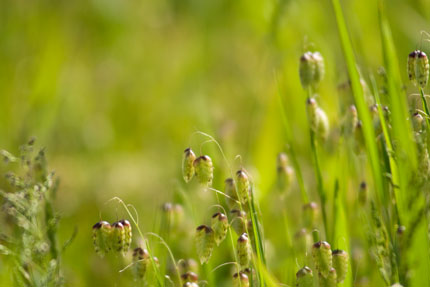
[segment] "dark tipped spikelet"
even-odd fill
[[[336,287],[337,285],[337,274],[335,269],[334,268],[330,268],[330,269],[327,276],[326,277],[321,273],[319,273],[319,286],[322,287]]]
[[[319,52],[315,52],[313,53],[308,51],[301,56],[300,61],[299,73],[302,86],[304,89],[308,89],[310,87],[316,88],[324,77],[325,71],[324,62],[323,58]]]
[[[410,81],[412,81],[415,85],[416,81],[415,69],[416,61],[418,56],[418,52],[419,51],[415,50],[408,55],[407,68],[408,76]]]
[[[228,229],[229,225],[228,223],[228,219],[226,215],[222,213],[217,213],[212,216],[211,225],[215,235],[215,242],[217,246],[224,240],[227,234]]]
[[[414,130],[416,133],[421,133],[423,131],[424,125],[424,118],[419,112],[415,112],[412,117],[412,121]]]
[[[318,206],[317,203],[313,202],[311,202],[309,203],[304,205],[303,208],[303,218],[304,226],[308,228],[312,228],[315,227],[315,220],[317,217],[318,210]]]
[[[124,229],[124,241],[123,252],[124,252],[128,251],[131,245],[132,239],[132,229],[131,225],[129,221],[125,219],[124,219],[119,222],[123,225]]]
[[[249,178],[246,172],[242,169],[240,169],[236,174],[236,178],[237,192],[240,199],[240,201],[244,206],[248,201],[249,196],[250,198],[250,183]]]
[[[313,287],[313,283],[314,281],[313,277],[313,273],[311,269],[309,267],[305,266],[296,273],[296,287]]]
[[[294,170],[289,166],[288,162],[288,158],[287,154],[282,152],[278,154],[277,161],[277,183],[280,190],[286,190],[290,187],[293,180],[294,174]]]
[[[148,251],[139,247],[138,247],[133,250],[133,273],[136,280],[140,280],[143,279],[150,263],[150,257]]]
[[[191,259],[182,259],[178,261],[178,266],[180,274],[183,274],[189,272],[197,272],[198,270],[198,266],[197,262],[193,259],[189,258]]]
[[[337,277],[337,281],[338,283],[342,283],[345,279],[347,274],[348,268],[348,254],[346,251],[340,250],[335,250],[332,252],[332,256],[333,268],[336,269]]]
[[[214,232],[211,227],[209,227],[205,225],[200,225],[196,230],[196,235],[195,239],[197,251],[201,264],[207,263],[212,254],[213,249],[215,244],[215,236]]]
[[[239,236],[245,232],[246,232],[247,217],[246,212],[242,211],[238,209],[235,209],[230,211],[231,217],[231,226],[236,233]]]
[[[425,88],[428,82],[429,74],[429,62],[426,54],[423,51],[417,50],[410,53],[408,57],[407,69],[409,78],[416,86],[418,84],[421,88]]]
[[[312,252],[313,257],[315,266],[319,273],[325,278],[327,278],[332,267],[332,253],[330,244],[324,241],[319,241],[313,245]]]
[[[249,279],[247,275],[244,272],[240,271],[242,272],[235,273],[233,276],[233,286],[236,287],[248,287],[249,285]]]
[[[121,222],[120,223],[119,221],[112,224],[111,240],[112,246],[112,250],[117,252],[121,252],[124,250],[125,242],[125,231],[124,227]]]
[[[317,138],[323,141],[328,137],[329,129],[329,123],[328,118],[326,114],[318,105],[315,99],[311,98],[310,97],[307,101],[307,108],[310,128],[315,134]]]
[[[225,199],[226,203],[229,208],[229,209],[233,209],[238,208],[238,197],[236,189],[236,185],[233,178],[228,178],[225,180],[225,184],[224,193],[229,197],[225,197]]]
[[[237,243],[237,251],[236,249],[238,262],[241,267],[244,268],[248,267],[250,262],[252,258],[252,251],[250,241],[247,234],[245,233],[244,233],[238,238]]]
[[[199,157],[195,159],[193,164],[195,169],[195,174],[201,184],[206,186],[210,186],[212,185],[213,177],[213,165],[212,161],[210,157],[206,155]]]
[[[110,237],[111,231],[112,229],[110,224],[106,221],[100,221],[93,226],[93,241],[96,253],[102,257],[111,250],[111,244]]]
[[[198,282],[198,275],[196,273],[189,271],[187,272],[182,274],[181,277],[182,283],[191,282]]]
[[[186,149],[185,149],[183,157],[183,163],[182,167],[183,177],[186,183],[187,182],[188,183],[193,177],[195,173],[194,162],[196,158],[195,154],[194,153],[191,149],[192,148],[188,148]]]

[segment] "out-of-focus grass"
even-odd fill
[[[12,150],[33,135],[46,147],[50,164],[61,178],[61,185],[56,206],[63,218],[60,227],[60,238],[65,241],[77,226],[79,235],[62,258],[69,286],[109,286],[121,284],[120,263],[115,270],[107,261],[97,258],[91,244],[91,225],[101,217],[114,221],[125,214],[116,204],[104,203],[115,195],[136,206],[144,231],[154,231],[160,204],[171,199],[182,185],[179,181],[181,152],[190,144],[199,145],[198,136],[189,137],[196,130],[206,131],[219,140],[230,159],[240,153],[246,166],[250,166],[260,198],[273,197],[271,189],[276,175],[274,166],[277,153],[284,148],[285,137],[276,94],[278,88],[273,72],[278,74],[287,116],[291,124],[295,149],[311,194],[315,199],[305,107],[305,96],[298,77],[298,59],[305,45],[315,45],[325,57],[327,74],[321,88],[321,104],[332,121],[340,117],[340,105],[352,99],[339,99],[337,85],[347,80],[346,66],[343,59],[330,1],[309,0],[235,1],[222,0],[208,1],[186,0],[139,1],[93,0],[89,1],[3,0],[0,6],[0,147]],[[342,1],[358,64],[374,73],[382,63],[381,46],[376,1],[368,0]],[[387,8],[400,67],[406,67],[406,55],[420,44],[420,30],[427,29],[430,18],[430,2],[393,0]],[[282,246],[285,239],[276,229],[284,223],[264,221],[266,237],[275,246]],[[269,267],[282,280],[292,276],[293,268],[285,273],[281,261],[271,259],[268,249]],[[336,161],[327,157],[323,176],[332,180],[331,174],[337,171]],[[0,268],[1,281],[8,282],[7,269]],[[221,156],[214,156],[215,165],[223,165]],[[219,173],[215,183],[221,185],[223,179]],[[205,144],[203,151],[216,150]],[[282,257],[282,249],[271,253]],[[332,190],[333,181],[329,181],[328,189]],[[406,71],[401,78],[406,84]]]

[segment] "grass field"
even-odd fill
[[[85,1],[0,0],[0,146],[5,162],[0,164],[1,229],[0,234],[0,286],[247,286],[430,286],[430,161],[428,148],[430,120],[427,104],[429,68],[427,58],[415,49],[430,54],[430,1],[424,0],[292,0],[247,1],[147,0],[137,1],[95,0]],[[132,234],[129,248],[127,228],[124,219],[130,223]],[[194,273],[180,279],[189,270],[198,275],[196,285],[192,285]]]

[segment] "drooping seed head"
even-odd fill
[[[247,275],[244,272],[240,271],[242,272],[235,273],[233,276],[233,286],[236,287],[248,287],[249,285],[249,279]]]
[[[192,282],[187,282],[183,284],[183,287],[199,287],[198,283]]]
[[[315,227],[315,220],[317,217],[318,210],[318,206],[317,203],[313,202],[312,202],[305,204],[303,207],[303,220],[304,226],[308,228],[312,228]]]
[[[140,280],[143,279],[150,263],[150,257],[148,251],[139,247],[138,247],[133,250],[133,273],[136,280]]]
[[[198,275],[196,273],[189,271],[187,272],[182,274],[181,277],[182,283],[191,282],[198,282]]]
[[[312,252],[313,257],[316,268],[321,275],[325,278],[327,278],[332,267],[332,253],[330,244],[324,241],[319,241],[313,245]]]
[[[299,72],[300,78],[301,83],[303,88],[306,89],[312,85],[314,81],[315,76],[315,72],[316,66],[313,57],[312,52],[305,52],[300,58]]]
[[[227,216],[224,214],[219,212],[217,213],[216,213],[212,216],[211,225],[215,235],[215,242],[217,246],[224,240],[227,234],[228,229],[229,225]]]
[[[333,268],[332,267],[329,271],[327,276],[322,276],[324,275],[320,272],[318,277],[319,279],[319,286],[322,287],[336,287],[337,285],[337,273],[335,269]]]
[[[250,241],[247,234],[245,233],[244,233],[238,238],[237,243],[237,251],[236,249],[238,264],[243,268],[244,268],[248,267],[252,257],[252,251]]]
[[[326,114],[318,105],[315,99],[313,98],[308,98],[307,103],[307,109],[310,129],[314,132],[317,138],[323,141],[327,138],[329,131],[329,122],[328,118]]]
[[[337,275],[337,281],[338,283],[342,283],[345,279],[347,274],[348,268],[348,253],[342,250],[334,250],[332,253],[333,267],[336,271]]]
[[[422,115],[418,112],[415,112],[412,117],[412,122],[413,124],[414,130],[416,133],[420,133],[423,129],[424,125],[423,126],[424,120],[424,119]]]
[[[211,227],[204,225],[200,225],[196,230],[195,242],[196,244],[197,253],[199,257],[201,264],[207,263],[212,254],[213,249],[215,244],[215,236],[214,232]]]
[[[132,229],[131,225],[129,221],[125,219],[119,221],[123,225],[124,229],[124,241],[123,252],[124,252],[128,251],[131,245],[132,239]]]
[[[277,161],[277,183],[280,190],[283,191],[289,188],[290,187],[293,180],[294,174],[294,169],[291,168],[288,164],[288,157],[286,153],[283,152],[278,154]]]
[[[106,221],[100,221],[94,225],[92,229],[93,235],[93,241],[96,253],[100,256],[102,257],[111,250],[111,240],[110,242],[111,225]]]
[[[203,185],[207,186],[211,186],[212,185],[213,175],[213,165],[212,161],[210,157],[206,155],[198,157],[196,160],[195,159],[193,164],[195,169],[195,174],[199,180],[199,182]]]
[[[240,199],[240,201],[244,206],[248,201],[249,196],[250,198],[250,183],[249,178],[246,172],[242,169],[239,169],[236,174],[236,178],[237,192]]]
[[[315,72],[313,82],[314,87],[317,87],[324,77],[325,73],[325,69],[324,60],[322,56],[319,52],[314,52],[312,55],[314,63],[315,63]]]
[[[238,202],[237,204],[238,198],[238,197],[236,189],[236,185],[233,178],[228,178],[225,180],[225,184],[224,193],[229,197],[225,197],[225,199],[226,203],[229,208],[229,209],[233,209],[238,208]]]
[[[367,201],[367,196],[368,190],[367,183],[364,181],[362,181],[359,188],[358,195],[358,199],[361,205],[365,205]]]
[[[182,169],[184,181],[188,183],[193,177],[195,173],[194,164],[195,158],[196,160],[196,156],[194,153],[191,149],[192,148],[188,148],[184,150]]]
[[[310,252],[310,248],[312,245],[312,237],[310,232],[305,228],[302,228],[296,232],[294,236],[295,241],[295,245],[299,254],[307,254],[309,250]]]
[[[314,281],[313,277],[313,273],[312,271],[309,267],[305,266],[296,273],[296,286],[299,287],[313,287],[313,281]]]
[[[125,243],[125,229],[122,223],[118,221],[119,222],[115,222],[112,224],[111,241],[112,245],[112,249],[117,252],[121,252],[124,251]]]
[[[183,274],[189,272],[194,272],[194,273],[198,271],[198,266],[197,262],[193,259],[189,258],[190,259],[182,259],[178,261],[178,266],[180,274]]]
[[[246,212],[242,211],[238,209],[235,209],[230,211],[231,218],[231,227],[233,228],[237,235],[239,235],[239,236],[245,232],[246,232],[246,227],[247,221],[246,216],[247,218]]]
[[[289,163],[287,154],[284,152],[280,152],[277,157],[277,165],[278,169],[280,167],[284,167],[288,166]]]
[[[351,105],[348,110],[347,113],[345,120],[344,129],[345,134],[348,135],[353,135],[355,131],[358,121],[358,115],[356,107],[353,105]]]
[[[419,51],[415,50],[408,55],[407,68],[407,69],[409,80],[416,84],[416,78],[415,71],[416,61],[418,56],[418,52]]]
[[[416,80],[418,84],[421,88],[425,88],[427,86],[429,75],[429,62],[426,54],[422,51],[418,51],[418,55],[416,60],[415,71]]]

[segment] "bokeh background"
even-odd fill
[[[211,155],[216,166],[215,185],[220,189],[228,167],[213,143],[200,144],[208,139],[194,132],[201,131],[208,133],[220,142],[232,168],[237,169],[242,163],[252,174],[261,199],[269,198],[276,173],[276,154],[285,148],[285,138],[277,96],[278,81],[289,120],[292,124],[297,151],[309,188],[313,183],[305,109],[305,94],[301,88],[298,73],[298,59],[305,48],[318,49],[325,57],[327,73],[320,90],[322,104],[332,122],[338,121],[341,99],[337,87],[348,79],[330,1],[323,0],[206,0],[87,0],[64,1],[44,0],[1,0],[0,8],[0,147],[14,152],[32,136],[36,136],[38,145],[46,147],[50,166],[62,180],[56,207],[62,217],[59,233],[61,243],[66,241],[77,227],[78,235],[62,257],[67,286],[127,286],[132,280],[117,271],[126,265],[114,260],[102,260],[94,254],[91,237],[91,226],[101,218],[112,221],[125,216],[123,208],[108,200],[117,195],[137,208],[142,229],[146,232],[156,231],[162,204],[167,201],[182,201],[181,194],[189,192],[181,177],[181,159],[183,150],[188,146]],[[342,2],[361,72],[376,74],[382,60],[376,0],[346,0]],[[411,50],[422,46],[424,51],[429,51],[429,43],[421,40],[420,30],[430,30],[430,0],[389,0],[387,8],[401,67],[406,67],[406,56]],[[268,236],[284,224],[271,218],[264,226]],[[10,286],[7,270],[2,268],[0,274],[1,286]],[[273,240],[282,256],[282,236],[273,235]],[[194,253],[192,246],[178,246],[176,252],[183,256],[186,249]],[[273,264],[275,274],[282,274],[282,265]],[[327,159],[328,171],[332,164]]]

